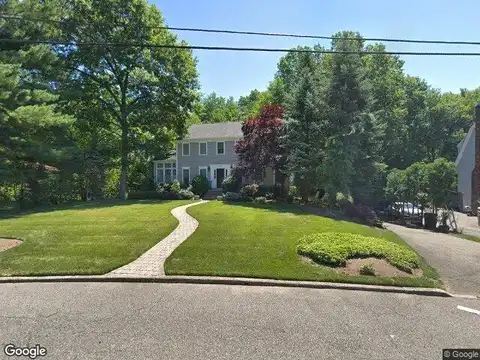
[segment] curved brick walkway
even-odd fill
[[[103,276],[110,277],[161,277],[165,276],[164,267],[164,262],[173,251],[195,231],[198,226],[197,220],[188,214],[185,210],[189,207],[199,205],[209,201],[202,201],[178,207],[171,210],[172,215],[179,220],[179,224],[174,231],[134,261],[111,272]]]

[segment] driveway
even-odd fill
[[[457,223],[458,228],[463,231],[463,233],[480,237],[480,228],[478,225],[478,218],[475,216],[467,216],[466,214],[458,212],[455,212],[455,215]]]
[[[425,230],[417,229],[412,229],[397,225],[391,224],[386,224],[386,227],[397,234],[403,239],[422,256],[425,258],[428,263],[438,271],[448,291],[458,294],[480,295],[480,243],[475,242],[463,239],[450,235],[430,232]]]
[[[0,284],[0,359],[8,359],[3,353],[3,347],[10,343],[18,346],[39,345],[47,349],[47,359],[116,360],[147,359],[189,360],[206,359],[211,360],[230,359],[247,360],[270,359],[283,360],[298,359],[393,360],[414,359],[441,360],[441,348],[475,348],[480,344],[479,315],[457,309],[458,304],[476,310],[480,309],[480,301],[476,300],[356,291],[244,286],[137,283],[31,283],[26,284]]]

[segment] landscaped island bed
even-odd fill
[[[199,226],[195,233],[174,251],[165,264],[166,275],[206,275],[308,280],[408,286],[442,287],[435,271],[397,236],[389,231],[345,221],[341,221],[306,213],[300,207],[293,205],[260,205],[241,203],[228,203],[214,201],[197,207],[189,208],[188,212],[199,221]],[[355,234],[378,239],[379,245],[392,244],[397,253],[406,254],[406,263],[411,265],[412,258],[422,272],[421,276],[382,277],[378,276],[352,276],[342,272],[335,268],[306,261],[296,251],[302,237],[313,234],[330,232]]]
[[[177,226],[178,222],[170,213],[171,209],[192,202],[190,201],[112,201],[108,202],[91,202],[53,208],[48,208],[27,214],[10,213],[0,216],[0,237],[14,237],[24,240],[21,245],[0,253],[0,276],[25,275],[99,274],[103,274],[134,260],[166,236]]]

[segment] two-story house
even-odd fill
[[[228,175],[232,167],[235,165],[237,158],[233,148],[235,142],[243,136],[240,122],[229,122],[225,123],[203,124],[194,124],[188,129],[188,133],[184,139],[177,141],[175,154],[167,159],[154,161],[154,181],[156,184],[161,183],[168,183],[172,181],[177,180],[182,183],[190,183],[193,178],[198,175],[203,175],[209,180],[212,189],[216,189],[221,188],[223,179]],[[273,186],[275,183],[275,172],[269,169],[263,182],[264,185]]]

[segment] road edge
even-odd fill
[[[267,279],[232,277],[188,276],[137,277],[128,276],[82,275],[78,276],[35,276],[13,277],[0,277],[0,284],[13,283],[35,283],[58,282],[114,282],[137,283],[166,283],[230,285],[277,287],[285,287],[346,290],[409,294],[414,295],[445,297],[457,297],[456,295],[441,289],[435,288],[399,287],[393,286],[371,285],[343,283],[284,280]],[[459,297],[476,298],[476,296],[470,295],[457,295]]]

